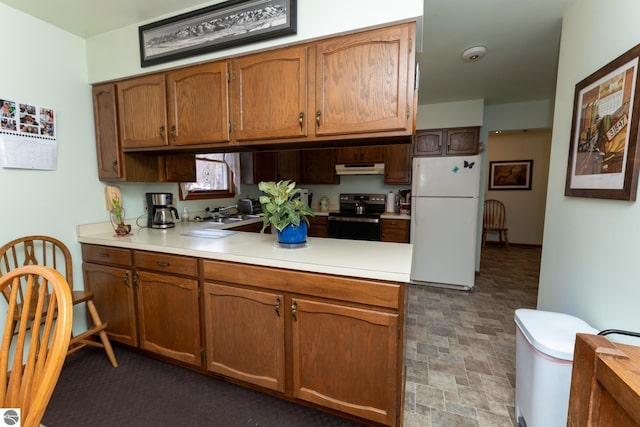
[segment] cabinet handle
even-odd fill
[[[129,288],[129,276],[128,272],[125,272],[123,278],[124,283],[125,287]]]
[[[276,298],[275,306],[275,310],[278,317],[280,317],[280,313],[281,301],[279,297]]]
[[[292,308],[292,316],[295,321],[297,321],[297,303],[298,302],[294,301],[291,308]]]
[[[156,264],[161,267],[169,267],[170,265],[170,263],[168,262],[163,262],[157,261]]]
[[[117,172],[118,161],[117,163],[117,161],[113,161],[112,163],[112,167],[113,171]]]
[[[109,253],[103,252],[101,254],[100,252],[98,256],[102,258],[109,258]]]
[[[163,140],[165,140],[165,128],[162,124],[159,129],[160,135]]]
[[[133,277],[133,281],[134,285],[138,288],[140,287],[139,281],[139,277],[137,273],[135,273]]]
[[[171,137],[174,142],[176,141],[176,137],[175,134],[176,128],[174,124],[171,128],[170,133]]]
[[[303,122],[304,116],[304,112],[300,112],[299,115],[299,124],[301,131],[303,128]]]
[[[320,126],[321,112],[319,109],[316,113],[316,122],[318,129]]]

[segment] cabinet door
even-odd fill
[[[166,73],[170,145],[178,145],[224,143],[229,142],[229,113],[227,67],[227,61],[220,61],[197,66],[189,67]]]
[[[241,141],[307,136],[307,46],[297,46],[243,57],[236,59],[233,64],[232,83],[234,104],[236,108],[234,122],[235,140]]]
[[[301,174],[300,167],[300,151],[296,150],[277,151],[277,180],[288,180],[298,182],[300,181]]]
[[[384,184],[410,184],[411,180],[411,144],[397,144],[395,145],[390,145],[386,147],[385,164],[385,169]]]
[[[399,343],[398,316],[394,314],[327,303],[294,298],[292,304],[293,384],[295,397],[387,425],[396,425],[396,397],[398,390],[397,376]]]
[[[447,140],[446,153],[448,155],[468,155],[477,154],[479,151],[479,127],[469,127],[465,128],[456,128],[446,129]]]
[[[353,147],[342,147],[337,149],[338,154],[338,158],[337,162],[341,164],[379,163],[384,162],[385,151],[385,147],[380,145],[375,146]]]
[[[402,219],[389,219],[383,218],[381,221],[381,241],[387,242],[408,243],[410,242],[410,221]]]
[[[162,156],[161,158],[164,165],[163,171],[165,176],[161,176],[161,182],[192,182],[196,181],[196,162],[195,155],[191,154],[186,154],[184,155],[170,155]]]
[[[117,83],[120,133],[122,148],[157,147],[167,145],[168,141],[167,136],[165,81],[163,74],[155,74],[123,81]]]
[[[84,281],[86,288],[94,294],[94,302],[103,322],[108,323],[107,332],[111,340],[134,346],[138,344],[136,324],[132,269],[116,267],[84,262],[83,268]]]
[[[200,366],[201,362],[200,347],[200,333],[198,291],[198,283],[196,279],[183,278],[175,276],[139,271],[136,283],[136,296],[137,300],[140,343],[141,348],[190,364]]]
[[[308,236],[313,237],[328,237],[328,216],[316,216],[314,217],[308,217],[310,224],[308,231]]]
[[[204,310],[206,338],[207,370],[281,392],[285,391],[285,364],[284,297],[279,294],[233,287],[212,283],[205,283]]]
[[[273,181],[277,180],[277,152],[253,152],[253,183],[257,184],[262,181]]]
[[[413,55],[410,51],[410,25],[404,24],[330,39],[316,43],[316,100],[315,113],[316,135],[324,135],[374,132],[400,130],[411,130],[409,109],[413,102],[412,98],[413,89],[408,83],[414,79],[408,75],[413,72]]]
[[[301,176],[300,181],[304,184],[338,184],[338,177],[335,172],[336,158],[336,149],[314,149],[310,150],[301,150]]]
[[[122,166],[118,135],[117,120],[116,91],[115,83],[93,86],[92,91],[97,155],[99,180],[120,180],[123,176]]]
[[[414,148],[413,152],[414,156],[440,156],[444,154],[445,150],[443,150],[444,133],[444,129],[438,129],[436,130],[420,130],[416,132],[414,143]]]

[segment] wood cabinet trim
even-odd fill
[[[303,272],[219,261],[205,260],[203,264],[203,274],[206,280],[211,280],[232,283],[257,286],[282,292],[286,292],[331,299],[392,309],[397,309],[400,305],[401,285],[387,282],[378,282],[370,280]]]

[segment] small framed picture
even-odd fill
[[[489,191],[502,190],[531,190],[531,184],[533,160],[519,160],[517,161],[491,161],[489,173]]]

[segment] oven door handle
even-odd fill
[[[328,221],[344,222],[363,223],[369,223],[376,224],[380,222],[380,218],[367,218],[349,217],[329,216]]]

